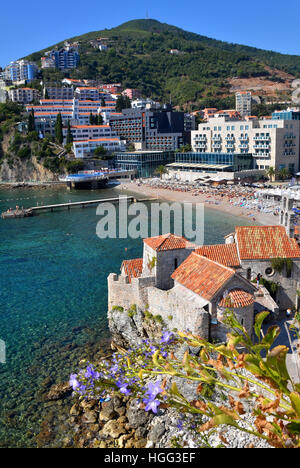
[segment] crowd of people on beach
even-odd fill
[[[258,187],[248,184],[243,185],[239,184],[224,185],[214,186],[206,184],[172,181],[167,181],[155,178],[153,179],[140,180],[136,185],[147,187],[156,190],[168,190],[185,193],[189,193],[194,197],[201,197],[201,201],[208,204],[215,205],[219,205],[225,202],[241,208],[245,210],[244,215],[255,220],[254,216],[258,213],[265,213],[271,215],[278,216],[279,212],[278,202],[266,199],[262,196],[258,194]]]

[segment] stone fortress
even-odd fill
[[[288,308],[298,308],[298,294],[300,279],[300,248],[295,237],[290,237],[289,233],[295,231],[290,227],[293,220],[291,205],[288,200],[283,200],[280,220],[284,225],[272,226],[248,226],[236,227],[235,231],[226,236],[224,244],[197,247],[183,237],[169,234],[144,239],[143,258],[123,261],[120,276],[112,272],[108,278],[108,308],[110,316],[113,309],[128,311],[134,304],[139,311],[147,311],[154,316],[159,316],[168,329],[188,330],[209,340],[225,341],[228,330],[222,322],[226,308],[232,310],[240,322],[251,336],[253,329],[255,313],[262,310],[269,310],[277,317],[279,311]],[[264,285],[269,285],[268,289],[260,284],[257,288],[256,279],[259,273],[264,280]]]

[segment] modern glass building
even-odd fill
[[[235,172],[237,171],[253,169],[254,166],[252,154],[248,153],[242,153],[238,154],[230,153],[202,153],[191,152],[187,153],[175,153],[175,161],[167,166],[184,171],[217,172]]]
[[[174,151],[138,151],[134,152],[119,152],[115,153],[115,165],[117,169],[126,170],[136,170],[137,176],[145,178],[153,176],[157,167],[161,165],[165,165],[170,163],[174,161]]]
[[[298,110],[289,109],[285,110],[272,112],[272,119],[275,120],[300,120],[300,111]]]

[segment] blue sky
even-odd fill
[[[273,0],[253,0],[249,2],[241,2],[241,0],[191,0],[187,2],[180,0],[152,0],[147,2],[142,0],[115,0],[111,2],[106,2],[99,0],[90,0],[84,1],[74,0],[67,2],[60,0],[51,0],[47,1],[39,0],[14,0],[2,2],[0,13],[0,66],[4,66],[11,61],[54,44],[64,39],[91,31],[114,27],[126,21],[133,19],[145,18],[148,11],[149,17],[180,27],[187,30],[225,41],[238,43],[276,51],[284,53],[300,54],[300,43],[299,26],[300,4],[299,0],[290,0],[285,8],[282,3],[277,3]]]

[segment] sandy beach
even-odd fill
[[[151,197],[163,200],[183,203],[185,202],[189,202],[194,204],[203,203],[205,207],[234,215],[235,216],[239,216],[255,224],[268,225],[278,225],[279,221],[279,216],[272,213],[266,213],[257,209],[256,207],[249,209],[233,204],[238,202],[243,198],[247,198],[247,194],[243,194],[245,197],[240,194],[236,196],[230,194],[226,194],[226,191],[209,189],[203,193],[198,193],[198,190],[180,191],[173,190],[169,188],[155,187],[150,186],[147,182],[142,183],[133,182],[121,184],[117,187],[120,192],[128,192],[136,194],[139,197],[143,196],[147,197]]]

